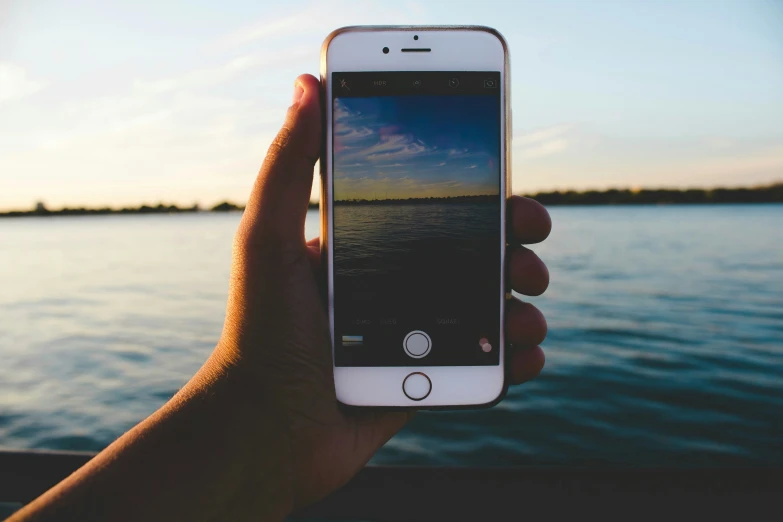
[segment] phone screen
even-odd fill
[[[332,149],[334,354],[336,366],[467,366],[499,364],[501,288],[501,219],[501,122],[500,72],[333,72],[333,144]]]

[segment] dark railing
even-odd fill
[[[497,520],[546,520],[575,519],[636,521],[641,520],[783,520],[783,468],[693,469],[569,468],[435,468],[369,466],[341,490],[298,514],[296,518],[389,521],[467,520],[485,522]],[[27,451],[21,452],[0,451],[0,502],[27,503],[92,458],[89,453]]]

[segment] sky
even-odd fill
[[[388,96],[367,98],[335,98],[334,106],[335,199],[399,199],[499,194],[499,102],[497,96]]]
[[[268,146],[282,122],[297,74],[318,73],[320,46],[327,34],[339,26],[358,24],[479,24],[492,26],[503,32],[511,49],[513,126],[513,191],[525,193],[542,190],[623,187],[704,187],[766,184],[783,178],[783,2],[775,0],[605,1],[558,0],[546,1],[289,1],[283,2],[190,0],[118,2],[87,0],[0,0],[0,209],[29,208],[40,199],[50,206],[136,205],[144,202],[209,205],[227,199],[243,204]]]

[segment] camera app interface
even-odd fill
[[[499,359],[501,291],[501,198],[500,131],[501,119],[500,72],[394,72],[342,73],[333,73],[333,220],[335,365],[340,366],[448,366],[498,365]]]

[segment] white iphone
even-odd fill
[[[325,97],[325,140],[322,158],[322,250],[328,269],[328,302],[333,351],[334,381],[338,400],[345,405],[432,408],[492,406],[504,396],[505,216],[509,182],[509,131],[510,125],[508,51],[501,34],[486,27],[404,27],[348,27],[333,32],[323,44],[320,75]]]

